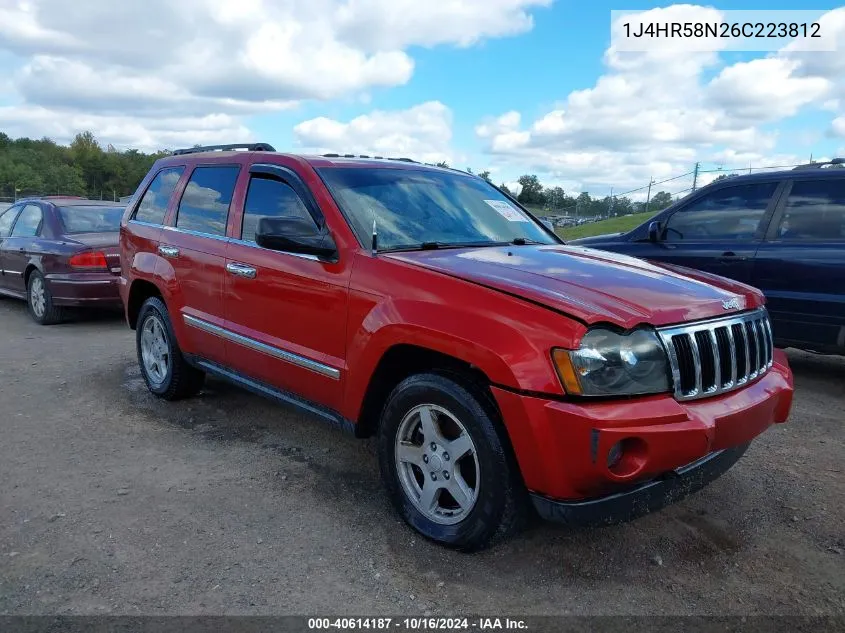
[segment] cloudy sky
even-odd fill
[[[614,187],[616,193],[691,170],[697,160],[706,169],[788,164],[814,157],[845,155],[845,9],[830,1],[815,1],[826,35],[837,38],[839,52],[683,52],[625,53],[610,46],[610,6],[569,0],[82,0],[0,0],[0,130],[12,136],[50,137],[66,144],[77,131],[91,129],[103,143],[149,150],[204,144],[260,140],[288,150],[397,155],[493,172],[496,181],[510,182],[524,172],[537,173],[544,182],[602,195]],[[661,8],[654,16],[687,21],[711,17],[732,4],[719,0],[705,7],[617,1],[613,9]],[[796,3],[746,1],[745,9],[796,8]],[[682,178],[665,186],[680,190],[690,185]]]

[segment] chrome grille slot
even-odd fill
[[[773,342],[770,323],[765,308],[733,316],[666,328],[657,329],[669,356],[675,396],[677,400],[689,400],[732,391],[765,374],[773,363]]]

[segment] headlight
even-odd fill
[[[638,395],[665,392],[670,390],[668,363],[664,348],[657,334],[649,329],[639,329],[623,335],[604,329],[593,329],[584,336],[578,350],[555,349],[552,354],[554,362],[567,393],[588,396]]]

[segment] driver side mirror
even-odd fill
[[[662,227],[660,221],[651,221],[648,226],[648,237],[649,241],[654,242],[660,241],[662,232]]]
[[[337,246],[327,228],[319,230],[312,220],[298,217],[264,217],[259,220],[255,236],[255,241],[258,246],[272,250],[301,254],[312,255],[324,260],[337,261]]]

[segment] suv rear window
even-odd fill
[[[155,177],[144,194],[134,216],[134,220],[156,224],[163,224],[169,201],[184,170],[184,166],[162,169]]]
[[[213,235],[225,236],[229,209],[240,167],[236,166],[207,166],[196,168],[192,174],[179,205],[176,223],[177,228]]]

